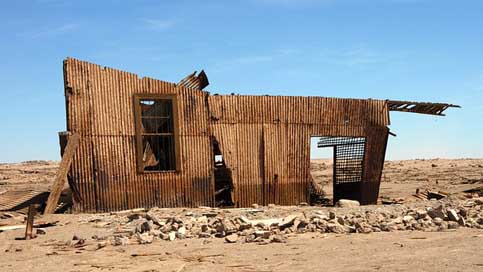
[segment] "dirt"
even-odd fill
[[[145,245],[134,243],[124,246],[104,246],[92,236],[102,237],[112,230],[104,227],[94,219],[101,215],[77,214],[57,214],[35,219],[47,221],[58,221],[56,226],[45,228],[46,234],[31,240],[16,240],[24,236],[24,228],[0,233],[0,271],[215,271],[483,271],[483,230],[463,227],[439,232],[407,231],[340,234],[319,232],[290,235],[285,243],[258,244],[254,243],[228,243],[218,238],[198,238],[170,241],[155,241],[151,244]],[[444,159],[429,160],[392,161],[386,162],[381,185],[381,196],[404,199],[408,202],[420,200],[411,197],[417,189],[429,189],[454,193],[483,184],[483,159],[442,160]],[[0,191],[20,189],[46,190],[54,179],[57,163],[40,161],[15,164],[0,164]],[[313,161],[312,172],[315,180],[331,193],[331,163],[326,160]],[[294,206],[267,209],[262,213],[266,217],[284,216],[293,212],[307,213],[317,209],[324,211],[334,210],[339,213],[341,208],[321,208]],[[192,213],[194,209],[165,209],[165,213]],[[398,209],[399,205],[367,207],[363,209],[391,208]],[[78,247],[79,240],[73,240],[74,235],[86,241]],[[227,210],[226,213],[237,213],[239,210]]]
[[[384,167],[381,180],[380,193],[380,197],[397,198],[408,198],[415,194],[416,189],[441,191],[448,192],[455,192],[474,187],[475,184],[483,184],[483,159],[456,159],[452,160],[446,159],[422,159],[418,160],[386,161]],[[329,199],[332,195],[332,160],[324,159],[311,160],[311,173],[317,183],[327,192]]]

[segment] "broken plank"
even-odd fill
[[[76,150],[78,148],[80,140],[80,136],[78,134],[74,134],[69,137],[66,149],[64,153],[53,185],[48,199],[44,214],[49,214],[54,212],[64,186],[67,176],[69,170]]]
[[[28,211],[28,215],[27,219],[25,235],[25,239],[31,239],[35,238],[35,234],[33,234],[33,230],[34,218],[36,211],[35,205],[30,204]]]

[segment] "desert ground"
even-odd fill
[[[55,222],[54,226],[42,228],[35,239],[23,240],[25,229],[0,232],[0,271],[266,271],[483,271],[483,206],[482,202],[483,172],[483,159],[433,160],[389,161],[385,163],[380,194],[381,199],[394,199],[401,204],[375,205],[359,207],[276,206],[229,209],[201,207],[194,209],[156,209],[104,214],[58,214],[36,217],[36,222]],[[31,161],[23,163],[0,164],[0,194],[13,190],[47,190],[54,178],[58,163],[45,161]],[[311,172],[315,181],[331,196],[331,165],[329,160],[313,160]],[[25,215],[14,212],[0,212],[0,226],[24,220]],[[423,199],[413,196],[417,190],[439,192],[448,196],[440,200]],[[230,235],[227,227],[220,222],[235,222],[237,229],[248,224],[258,230],[247,229]],[[443,211],[444,220],[432,214]],[[224,228],[220,239],[220,225]],[[269,222],[276,220],[276,227]],[[452,220],[455,215],[460,220]]]

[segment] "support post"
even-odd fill
[[[29,207],[28,212],[26,228],[25,235],[25,240],[27,240],[35,238],[35,234],[33,234],[33,231],[34,217],[36,213],[36,210],[35,205],[31,204]]]
[[[67,146],[64,153],[53,185],[48,199],[44,214],[49,214],[54,212],[57,205],[67,177],[75,152],[79,145],[80,140],[80,136],[77,134],[72,134],[68,139]]]

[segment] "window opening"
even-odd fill
[[[137,129],[139,130],[137,134],[138,140],[138,155],[138,161],[140,170],[145,172],[156,171],[172,171],[176,170],[176,146],[174,119],[173,99],[169,98],[151,99],[137,98],[138,109]]]

